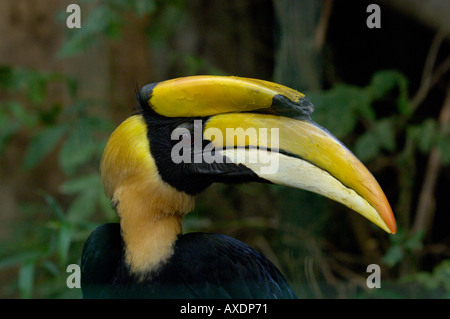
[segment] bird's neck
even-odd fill
[[[160,266],[172,256],[175,242],[182,230],[181,225],[181,217],[172,215],[155,219],[147,218],[149,219],[126,218],[121,220],[121,224],[122,236],[125,243],[125,263],[130,267],[130,272],[140,277],[146,276],[159,269]]]
[[[167,194],[161,192],[156,189],[145,187],[141,182],[134,185],[127,185],[117,192],[117,204],[116,208],[119,215],[122,235],[125,245],[125,261],[129,268],[130,272],[142,279],[146,276],[154,272],[169,259],[173,253],[175,241],[182,230],[181,222],[182,216],[192,209],[194,201],[193,197],[173,194],[167,198]]]

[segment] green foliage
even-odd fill
[[[310,100],[314,102],[315,110],[312,115],[313,119],[321,125],[325,127],[338,138],[342,138],[352,132],[357,122],[356,112],[361,109],[368,117],[374,116],[370,106],[370,101],[364,91],[357,87],[345,84],[341,84],[328,91],[319,93],[311,92],[307,94]]]
[[[149,0],[144,1],[138,0],[114,0],[106,2],[86,0],[82,2],[90,3],[93,6],[83,21],[83,27],[69,32],[68,37],[58,54],[60,58],[70,57],[84,52],[90,48],[98,45],[104,43],[105,39],[114,40],[121,37],[123,28],[127,23],[129,18],[128,13],[136,19],[146,15],[152,15],[154,19],[154,23],[149,31],[149,38],[154,45],[158,47],[164,46],[169,35],[179,22],[183,14],[184,1],[176,0],[163,1]]]
[[[48,127],[37,133],[32,139],[24,159],[23,166],[28,169],[32,168],[42,161],[45,155],[46,155],[55,148],[56,144],[60,141],[67,130],[68,125],[62,124],[64,125],[54,126]]]
[[[372,127],[359,137],[355,144],[354,149],[356,155],[363,161],[368,161],[376,157],[383,150],[392,152],[396,149],[395,140],[395,130],[394,123],[392,118],[386,118],[378,121],[374,123]]]
[[[21,68],[13,68],[6,66],[0,66],[0,89],[6,93],[6,98],[0,101],[0,157],[3,152],[12,138],[18,134],[22,130],[30,130],[35,128],[42,122],[46,122],[51,121],[50,113],[55,109],[47,109],[39,108],[45,97],[47,84],[54,81],[63,81],[68,83],[72,83],[71,79],[55,73],[38,72],[33,70],[28,70]],[[9,96],[20,91],[20,95],[17,99],[9,98]],[[46,135],[40,138],[52,138],[51,133]],[[25,104],[25,101],[32,105],[30,107]],[[34,111],[30,112],[29,108]]]
[[[391,237],[392,244],[386,252],[382,259],[385,264],[392,267],[398,264],[403,260],[407,254],[413,254],[423,248],[423,244],[422,242],[424,234],[423,232],[417,232],[410,234],[402,229],[399,229],[396,235]]]
[[[450,259],[442,261],[438,266],[437,265],[434,269],[432,273],[424,272],[419,272],[401,279],[401,283],[417,283],[427,291],[427,294],[433,297],[450,299]]]
[[[83,28],[73,30],[69,35],[68,39],[64,44],[59,53],[59,57],[69,57],[80,53],[99,43],[102,43],[103,35],[113,38],[119,37],[122,24],[120,14],[108,5],[97,6],[90,14],[86,21],[83,21]]]
[[[380,71],[373,75],[371,82],[365,87],[360,87],[344,84],[339,84],[327,92],[313,93],[307,94],[314,103],[316,108],[313,117],[317,122],[327,128],[337,137],[342,139],[354,132],[358,123],[361,122],[366,128],[365,132],[359,136],[354,145],[354,153],[363,161],[368,161],[374,158],[383,151],[394,152],[396,148],[396,125],[398,117],[410,115],[410,109],[407,94],[407,80],[403,75],[395,71]],[[383,118],[377,118],[374,103],[383,99],[394,89],[398,89],[398,95],[396,103],[399,114],[395,116]]]
[[[407,116],[411,115],[412,110],[410,106],[408,94],[408,82],[404,75],[397,71],[393,70],[382,70],[374,74],[369,85],[367,89],[373,100],[381,99],[391,92],[393,89],[398,88],[398,95],[396,103],[399,114]]]
[[[330,90],[325,92],[312,92],[307,95],[314,102],[316,110],[313,114],[313,119],[328,129],[337,137],[342,139],[352,134],[356,129],[358,124],[362,124],[366,129],[355,141],[353,149],[356,155],[364,162],[372,160],[383,152],[391,153],[402,152],[396,142],[406,130],[406,138],[417,146],[419,151],[424,154],[429,153],[432,147],[439,147],[443,164],[448,165],[450,158],[450,126],[439,125],[435,118],[428,118],[419,123],[413,121],[414,112],[410,105],[408,95],[408,81],[400,72],[388,70],[383,70],[374,74],[368,86],[364,87],[358,87],[346,84],[338,84]],[[388,98],[394,90],[397,95],[393,102],[397,110],[387,117],[378,118],[375,106],[377,102],[392,103]]]
[[[4,103],[1,103],[0,108],[0,156],[4,151],[11,140],[23,127],[29,127],[33,126],[33,122],[35,121],[35,117],[29,117],[24,110],[21,104],[17,102],[13,101],[8,101]]]
[[[66,115],[69,120],[70,124],[67,134],[67,139],[63,142],[59,156],[59,160],[62,170],[67,174],[72,174],[85,164],[100,157],[103,150],[105,141],[98,138],[100,136],[105,136],[106,132],[112,132],[113,126],[109,119],[102,118],[97,115],[89,115],[89,108],[94,104],[86,101],[79,101],[61,115]]]
[[[21,294],[24,298],[30,298],[32,295],[34,280],[35,267],[35,263],[33,259],[30,259],[25,261],[20,269],[18,277],[18,282],[19,290]]]
[[[17,281],[11,283],[10,289],[17,290],[21,297],[81,297],[78,289],[67,289],[65,281],[68,275],[65,271],[68,264],[79,263],[82,245],[91,231],[97,226],[96,217],[103,222],[116,220],[116,215],[104,193],[98,168],[100,159],[108,136],[114,128],[110,119],[102,116],[106,101],[90,101],[78,96],[78,82],[68,75],[0,65],[0,89],[7,94],[0,99],[0,157],[12,141],[19,136],[27,136],[29,141],[23,158],[19,160],[25,173],[32,172],[50,158],[57,158],[57,169],[65,176],[57,194],[50,194],[43,190],[36,190],[42,201],[23,204],[24,221],[19,221],[12,246],[0,244],[0,268],[19,267]],[[115,0],[106,2],[86,0],[82,16],[83,25],[81,29],[68,30],[67,38],[56,57],[62,59],[80,54],[92,47],[121,37],[123,27],[132,19],[139,19],[146,15],[153,15],[153,24],[149,31],[149,44],[159,48],[178,23],[183,14],[184,1],[173,0],[163,2],[159,1]],[[47,88],[50,83],[58,83],[68,92],[73,103],[61,102],[50,104]],[[188,68],[194,69],[205,66],[205,60],[183,57]],[[58,14],[60,23],[64,23],[67,14],[62,11]]]
[[[79,295],[74,292],[68,294],[64,284],[66,276],[65,269],[69,263],[78,263],[82,243],[97,224],[89,222],[99,207],[106,220],[113,220],[116,216],[103,193],[98,168],[98,164],[106,138],[113,128],[111,121],[94,114],[96,108],[94,102],[81,100],[63,109],[59,105],[47,106],[48,96],[46,88],[50,82],[58,82],[65,86],[72,97],[76,100],[76,86],[70,78],[61,74],[40,72],[31,70],[0,67],[1,87],[9,96],[0,102],[0,150],[0,155],[17,135],[31,134],[22,162],[22,166],[25,172],[37,169],[47,158],[50,153],[57,153],[59,167],[68,179],[62,185],[59,197],[66,196],[68,203],[63,206],[56,200],[54,196],[38,190],[47,206],[30,204],[31,214],[25,218],[33,225],[32,231],[17,232],[12,247],[2,247],[0,255],[0,268],[7,268],[18,264],[19,270],[16,285],[21,296],[25,298],[54,295],[67,296]],[[50,212],[44,223],[37,223],[35,219],[41,219],[44,211]],[[70,177],[74,175],[81,177]]]
[[[60,171],[63,179],[56,194],[39,189],[39,200],[22,204],[23,219],[14,231],[14,245],[0,244],[0,269],[18,267],[18,277],[9,288],[25,298],[38,297],[80,297],[80,291],[67,289],[65,282],[67,277],[66,268],[69,263],[79,263],[82,245],[89,234],[100,222],[116,220],[116,216],[103,192],[98,166],[107,137],[114,128],[110,119],[100,115],[106,102],[85,100],[78,95],[78,82],[68,75],[0,65],[0,157],[15,138],[25,137],[28,142],[23,158],[17,160],[25,173],[33,172],[51,158],[56,160],[55,170]],[[382,70],[375,73],[369,83],[362,87],[346,84],[338,84],[326,92],[312,92],[307,95],[316,107],[312,118],[340,139],[344,140],[362,161],[370,164],[382,156],[390,156],[393,160],[391,165],[401,167],[404,162],[414,162],[416,154],[428,154],[433,147],[439,148],[443,165],[450,164],[450,128],[439,124],[434,118],[419,120],[409,102],[407,78],[395,70]],[[245,220],[221,222],[231,228],[246,232],[263,227],[269,235],[275,237],[274,247],[283,270],[297,283],[306,284],[303,274],[314,275],[305,260],[314,260],[324,266],[321,250],[327,231],[334,231],[329,201],[312,194],[280,186],[259,185],[240,189],[256,201],[266,196],[276,197],[280,222]],[[113,41],[121,37],[123,29],[129,21],[151,15],[151,25],[146,25],[150,49],[167,51],[167,60],[183,64],[187,74],[195,74],[207,69],[211,74],[225,74],[221,70],[200,56],[169,51],[167,39],[174,31],[183,17],[185,2],[176,0],[164,1],[115,0],[106,2],[84,0],[90,9],[83,12],[83,28],[70,31],[58,55],[59,59],[75,56],[107,41]],[[409,225],[400,224],[398,235],[391,236],[381,262],[391,268],[399,266],[423,248],[424,233],[409,233]],[[448,297],[450,262],[444,261],[430,273],[421,272],[404,278],[398,283],[417,284],[431,291],[440,290],[442,296]],[[211,229],[212,221],[201,212],[211,208],[200,202],[195,212],[183,221],[186,230]],[[49,102],[48,85],[55,82],[61,84],[75,103]],[[395,297],[408,295],[391,289],[383,290],[383,297]],[[301,292],[306,296],[314,295],[314,288],[306,286]],[[232,209],[240,199],[236,196],[230,196],[228,204]],[[272,229],[278,227],[283,235],[272,235]],[[229,195],[227,185],[219,189]],[[60,15],[61,24],[66,16],[63,11]]]
[[[375,73],[367,86],[361,87],[345,84],[338,84],[328,91],[308,93],[309,98],[314,102],[316,109],[312,116],[314,120],[328,129],[340,139],[350,141],[351,148],[359,159],[367,163],[378,160],[384,156],[392,159],[386,163],[398,169],[399,174],[391,179],[391,183],[399,185],[399,199],[412,200],[411,194],[414,183],[414,171],[417,154],[427,155],[435,146],[440,152],[440,158],[443,165],[448,165],[450,157],[450,126],[439,124],[436,118],[419,119],[410,103],[408,93],[408,81],[400,72],[389,70],[383,70]],[[417,266],[417,257],[424,248],[424,232],[410,232],[410,225],[401,222],[410,219],[411,211],[402,211],[397,214],[398,231],[396,235],[389,237],[391,241],[379,262],[391,268],[400,267],[400,271],[405,274],[410,273],[404,269],[414,272]],[[442,280],[448,273],[448,263],[446,262],[435,269],[433,273],[420,273],[409,278],[408,284],[414,283],[425,287],[429,290],[434,289],[439,283],[441,291],[438,296],[448,296],[448,280]],[[381,293],[384,298],[390,294],[399,297],[415,297],[428,295],[413,292],[409,293],[408,288],[401,285],[407,282],[398,281],[399,292],[394,287],[384,288]],[[379,108],[385,108],[383,112],[379,112]],[[400,213],[407,215],[407,217],[399,216]]]
[[[91,174],[72,179],[67,181],[61,185],[61,193],[69,195],[73,195],[74,199],[67,209],[67,218],[69,222],[76,223],[89,219],[89,217],[93,215],[97,207],[101,207],[107,219],[112,220],[115,218],[115,212],[111,209],[109,201],[104,194],[100,176],[98,172],[96,172]]]
[[[450,162],[450,129],[449,125],[439,125],[435,119],[429,118],[423,121],[422,123],[408,127],[407,134],[410,140],[414,141],[417,146],[419,150],[422,154],[428,154],[433,147],[437,147],[440,151],[441,157],[442,162],[447,166]]]
[[[19,265],[17,288],[22,297],[29,298],[34,296],[51,295],[68,296],[64,281],[67,275],[65,269],[69,263],[78,263],[82,243],[97,224],[89,222],[98,207],[102,210],[107,220],[112,220],[115,216],[103,192],[97,167],[107,134],[113,129],[110,121],[92,114],[86,101],[79,102],[63,110],[44,110],[39,103],[45,104],[47,94],[44,89],[49,81],[60,80],[64,82],[66,78],[62,76],[36,76],[34,71],[19,70],[8,72],[10,76],[2,76],[11,95],[32,91],[22,103],[7,101],[0,110],[0,121],[4,121],[6,129],[1,131],[1,150],[5,150],[8,143],[18,134],[24,134],[25,130],[33,133],[22,161],[22,168],[27,171],[35,169],[46,160],[46,156],[53,152],[59,153],[58,164],[68,179],[62,185],[60,194],[72,199],[66,207],[61,206],[53,196],[41,191],[41,195],[47,205],[44,209],[40,204],[32,209],[32,214],[28,217],[33,226],[32,232],[18,233],[13,247],[2,247],[0,269]],[[35,223],[42,211],[50,211],[45,223]],[[37,93],[35,86],[36,78],[46,79],[38,85],[43,92]],[[90,170],[94,171],[79,178],[68,178],[73,175]],[[22,77],[22,82],[16,81],[17,74]],[[36,112],[29,112],[30,107]],[[28,242],[35,243],[29,247]],[[30,74],[29,81],[25,81]]]

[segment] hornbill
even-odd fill
[[[376,180],[360,161],[339,141],[330,133],[311,120],[312,104],[302,93],[278,84],[256,79],[219,76],[191,76],[146,85],[136,92],[139,111],[119,125],[109,138],[102,157],[100,168],[104,189],[118,215],[120,222],[103,225],[95,229],[84,244],[82,256],[82,290],[84,298],[296,298],[295,294],[277,268],[261,254],[244,243],[225,235],[202,233],[182,234],[182,217],[193,209],[195,196],[214,182],[230,183],[257,182],[273,183],[309,190],[341,203],[364,216],[389,233],[396,233],[396,224],[390,205]],[[268,170],[271,160],[277,165]]]

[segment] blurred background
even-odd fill
[[[306,93],[316,108],[312,118],[342,140],[365,164],[377,179],[388,197],[397,220],[398,233],[391,236],[343,206],[309,192],[272,185],[252,184],[233,186],[216,184],[198,197],[195,210],[184,219],[184,230],[225,233],[241,240],[262,252],[282,271],[300,298],[450,298],[450,89],[450,2],[445,0],[381,0],[377,1],[207,0],[120,0],[102,1],[0,0],[0,298],[81,298],[81,290],[66,288],[67,265],[80,263],[82,245],[91,231],[100,224],[118,220],[103,192],[99,174],[99,162],[106,140],[116,126],[134,112],[136,86],[182,76],[206,74],[252,77],[281,83]],[[81,29],[68,29],[66,6],[75,2],[81,7]],[[381,268],[381,289],[369,289],[366,284],[368,264],[378,264]],[[366,11],[370,3],[378,3],[381,13],[381,28],[368,28],[367,20],[372,13]]]

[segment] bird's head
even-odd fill
[[[364,216],[389,233],[396,233],[396,224],[390,205],[376,180],[363,164],[338,140],[329,132],[312,121],[310,117],[314,107],[303,94],[281,85],[261,80],[233,77],[209,76],[192,76],[146,85],[137,92],[140,107],[140,111],[123,122],[114,132],[107,143],[101,163],[101,172],[105,191],[115,205],[125,199],[132,204],[139,201],[160,215],[169,214],[183,215],[193,209],[194,196],[214,182],[236,183],[254,181],[285,185],[315,192],[341,203]]]

